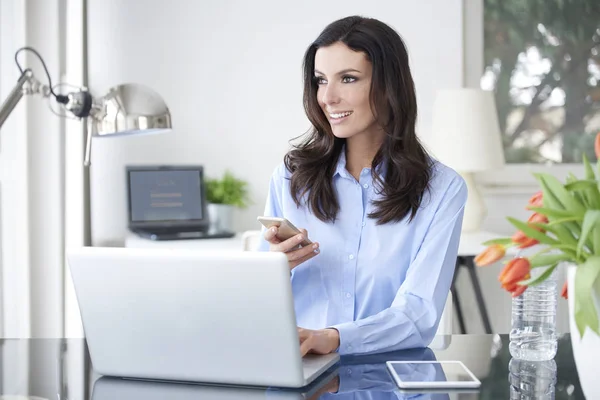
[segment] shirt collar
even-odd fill
[[[334,174],[334,177],[338,175],[346,178],[350,178],[350,173],[347,171],[346,166],[345,145],[342,148],[339,156]]]
[[[354,179],[351,175],[346,168],[345,143],[341,150],[336,167],[335,171],[333,175],[335,177],[338,175],[345,178]],[[377,171],[383,179],[385,175],[386,171],[386,164],[385,160],[377,167]]]

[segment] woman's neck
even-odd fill
[[[346,168],[351,175],[358,181],[361,173],[364,168],[371,168],[372,162],[383,142],[384,135],[381,131],[380,133],[362,134],[351,137],[346,140]]]

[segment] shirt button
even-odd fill
[[[351,369],[347,369],[346,373],[347,371],[347,375],[351,375],[352,374],[352,370]]]
[[[366,226],[366,222],[362,222],[362,225],[363,227]]]
[[[347,257],[351,260],[355,259],[354,258],[354,255],[352,254],[351,254]]]
[[[351,293],[347,292],[346,295],[347,298],[350,298],[352,296]]]
[[[365,189],[369,187],[369,185],[368,184],[364,184],[363,186]]]

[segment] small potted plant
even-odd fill
[[[544,282],[559,265],[567,265],[568,278],[562,289],[562,296],[569,299],[569,312],[572,347],[582,386],[587,397],[596,399],[600,391],[591,393],[595,383],[597,358],[600,353],[600,133],[597,133],[594,148],[597,159],[595,171],[585,155],[583,159],[585,178],[580,179],[570,174],[564,184],[550,174],[543,173],[535,175],[542,189],[530,199],[527,209],[533,212],[526,222],[511,218],[507,218],[518,230],[512,237],[492,240],[485,243],[488,247],[474,259],[478,266],[491,265],[504,257],[509,246],[523,249],[538,245],[543,249],[530,257],[518,256],[507,262],[499,277],[502,287],[515,297],[521,295],[527,288]],[[534,278],[530,272],[536,267],[543,271]]]
[[[229,171],[225,171],[223,177],[219,179],[213,178],[206,179],[206,196],[208,204],[208,213],[211,227],[210,229],[214,231],[233,231],[233,212],[234,208],[246,208],[250,202],[247,182],[237,178]]]

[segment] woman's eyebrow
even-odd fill
[[[335,75],[341,75],[350,72],[354,72],[361,73],[361,72],[355,69],[349,68],[350,69],[345,69],[341,71],[340,71]],[[321,72],[318,70],[316,68],[314,72],[321,75],[326,75]]]

